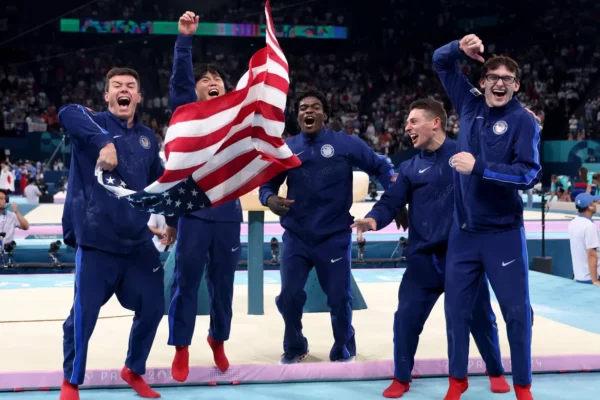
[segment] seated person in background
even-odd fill
[[[568,190],[570,186],[570,182],[568,177],[564,175],[552,175],[551,180],[551,195],[547,203],[551,203],[555,196],[558,200],[556,201],[571,202],[570,194],[569,194]]]
[[[580,167],[578,171],[579,176],[574,185],[574,189],[580,192],[586,193],[590,193],[591,187],[591,186],[588,182],[588,169],[584,167]],[[575,196],[577,195],[573,196],[571,197],[577,197]]]
[[[27,204],[39,204],[40,198],[42,194],[36,183],[36,178],[28,178],[28,184],[24,190],[24,196],[27,200]]]
[[[4,238],[0,237],[0,242],[4,243],[9,243],[14,240],[15,233],[15,229],[18,228],[25,231],[29,229],[29,223],[20,212],[16,203],[11,204],[12,211],[8,209],[9,199],[8,193],[4,190],[0,190],[0,230],[5,234]]]

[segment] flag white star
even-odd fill
[[[192,194],[192,196],[196,197],[198,193],[194,188],[191,192]]]
[[[187,208],[190,209],[192,209],[193,205],[192,202],[188,202],[187,204]]]
[[[123,181],[121,181],[120,186],[124,187],[125,189],[126,185],[124,181]]]
[[[166,204],[169,205],[173,202],[171,199],[166,199]]]
[[[156,210],[153,208],[151,208],[147,211],[150,213],[154,213]]]
[[[178,200],[175,202],[175,206],[178,207],[179,207],[181,203],[182,202]]]
[[[110,177],[108,178],[107,179],[107,183],[112,185],[114,182],[114,178]]]
[[[201,209],[205,208],[205,206],[203,202],[200,206]]]
[[[185,189],[182,187],[178,189],[178,190],[180,194],[184,194],[185,193]]]

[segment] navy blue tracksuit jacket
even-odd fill
[[[532,311],[529,298],[527,244],[524,230],[522,199],[517,191],[531,188],[540,181],[541,173],[539,152],[540,132],[535,120],[514,97],[503,107],[488,107],[484,94],[470,84],[459,68],[458,60],[463,56],[457,40],[434,51],[433,64],[448,95],[460,117],[460,128],[457,152],[470,152],[476,160],[471,175],[463,175],[455,172],[455,223],[451,229],[447,264],[445,305],[448,330],[449,364],[450,376],[459,379],[466,377],[468,363],[470,319],[478,286],[477,280],[485,271],[498,300],[506,323],[511,352],[512,368],[515,385],[527,385],[531,383],[531,343]]]
[[[450,159],[456,152],[457,142],[446,138],[441,147],[435,151],[423,151],[400,165],[396,180],[385,192],[365,218],[373,218],[377,224],[378,231],[392,223],[396,214],[408,204],[409,220],[409,245],[405,253],[408,266],[403,276],[399,291],[398,308],[394,316],[394,356],[395,368],[394,377],[401,382],[407,383],[411,381],[411,375],[420,335],[432,309],[445,288],[444,282],[447,246],[449,234],[453,221],[454,195],[453,170],[448,163]],[[495,317],[491,308],[489,292],[486,279],[483,275],[476,306],[473,312],[473,336],[486,364],[488,373],[495,377],[503,374]]]
[[[174,294],[169,307],[169,320],[170,334],[167,344],[177,346],[187,346],[191,344],[195,327],[199,289],[205,270],[209,289],[211,312],[209,334],[212,339],[221,342],[229,338],[231,324],[234,276],[241,253],[240,233],[243,218],[241,203],[238,198],[215,207],[198,211],[180,218],[176,250]],[[179,35],[175,45],[173,70],[170,88],[170,106],[173,113],[180,106],[197,101],[192,60],[192,42],[193,36]]]
[[[77,248],[75,264],[75,292],[73,305],[69,316],[63,326],[64,378],[73,384],[82,384],[85,376],[88,343],[94,329],[101,308],[115,293],[123,308],[135,311],[125,366],[141,376],[145,373],[147,359],[159,324],[164,314],[163,273],[158,252],[151,240],[152,234],[148,227],[149,214],[135,209],[125,202],[112,197],[104,187],[98,183],[95,168],[100,150],[109,143],[113,143],[117,151],[118,165],[116,169],[128,189],[140,191],[158,179],[163,173],[156,137],[150,129],[142,125],[136,117],[132,128],[108,111],[99,113],[91,112],[81,105],[66,105],[59,112],[59,119],[71,138],[72,152],[68,191],[63,214],[63,227],[66,244]]]
[[[266,205],[269,197],[276,194],[287,177],[287,199],[295,200],[288,213],[280,219],[284,229],[281,268],[282,288],[276,302],[285,323],[283,363],[292,363],[298,358],[303,358],[308,351],[308,342],[302,333],[302,312],[306,299],[305,286],[310,270],[315,267],[321,285],[328,298],[334,338],[334,344],[330,352],[330,361],[348,359],[356,355],[356,346],[352,322],[351,271],[351,250],[352,238],[350,225],[354,222],[350,212],[353,201],[353,167],[358,167],[370,175],[376,176],[385,188],[389,186],[393,173],[393,167],[384,157],[376,155],[361,138],[325,129],[316,134],[300,134],[286,141],[288,146],[302,160],[302,165],[283,173],[261,186],[259,193],[261,204]]]

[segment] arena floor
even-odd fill
[[[202,384],[217,382],[226,384],[236,381],[243,383],[340,380],[384,379],[392,374],[392,320],[396,305],[397,291],[404,269],[386,270],[355,270],[354,275],[369,309],[354,312],[354,324],[357,332],[358,362],[345,364],[327,362],[332,338],[328,313],[306,313],[303,321],[311,353],[305,362],[292,366],[279,366],[283,325],[273,300],[279,289],[279,272],[265,271],[265,314],[261,316],[247,316],[247,281],[245,272],[237,272],[232,335],[225,348],[232,366],[226,373],[221,373],[214,367],[210,351],[205,341],[208,324],[208,316],[198,316],[196,339],[191,348],[191,367],[189,383]],[[0,345],[0,390],[12,390],[20,388],[53,388],[60,385],[62,356],[62,324],[72,304],[72,275],[0,275],[0,321],[3,340]],[[533,332],[533,371],[538,372],[579,371],[600,370],[600,321],[597,317],[598,288],[530,271],[531,296],[535,317]],[[126,351],[132,313],[122,309],[114,297],[104,308],[90,344],[86,385],[90,387],[120,387],[123,383],[118,376]],[[305,383],[312,386],[284,385],[258,385],[223,388],[192,388],[164,389],[165,398],[237,398],[242,395],[251,399],[283,398],[332,398],[332,392],[339,396],[339,383],[331,384]],[[422,377],[447,375],[445,327],[441,297],[426,325],[421,338],[414,374]],[[166,345],[168,330],[166,319],[161,324],[149,361],[148,381],[157,385],[171,385],[176,383],[169,377],[173,349]],[[418,380],[412,398],[441,398],[445,389],[445,380]],[[370,391],[378,398],[388,382],[358,382],[347,398],[367,399]],[[499,320],[501,347],[506,369],[510,370],[509,350],[504,324],[497,304],[493,298],[493,305]],[[472,342],[470,374],[484,373],[484,366]],[[486,379],[479,381],[466,399],[487,399]],[[86,392],[86,399],[102,398],[103,391]],[[581,396],[570,393],[569,398],[585,399],[592,385],[585,388]],[[18,399],[41,399],[46,394],[36,393]],[[120,398],[134,398],[131,391],[118,391]],[[536,381],[556,384],[556,380],[535,376]],[[536,384],[534,392],[550,390]],[[560,379],[574,379],[572,375],[560,375]]]

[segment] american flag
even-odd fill
[[[281,173],[302,164],[281,138],[285,124],[284,113],[289,85],[289,73],[288,64],[276,38],[270,10],[270,1],[266,0],[265,9],[267,25],[266,46],[255,53],[249,63],[249,69],[239,81],[235,90],[211,100],[193,103],[179,107],[172,116],[165,140],[166,171],[157,181],[140,191],[129,190],[116,172],[96,171],[97,180],[110,192],[138,209],[152,213],[171,216],[187,214],[208,207],[212,207],[240,197]]]

